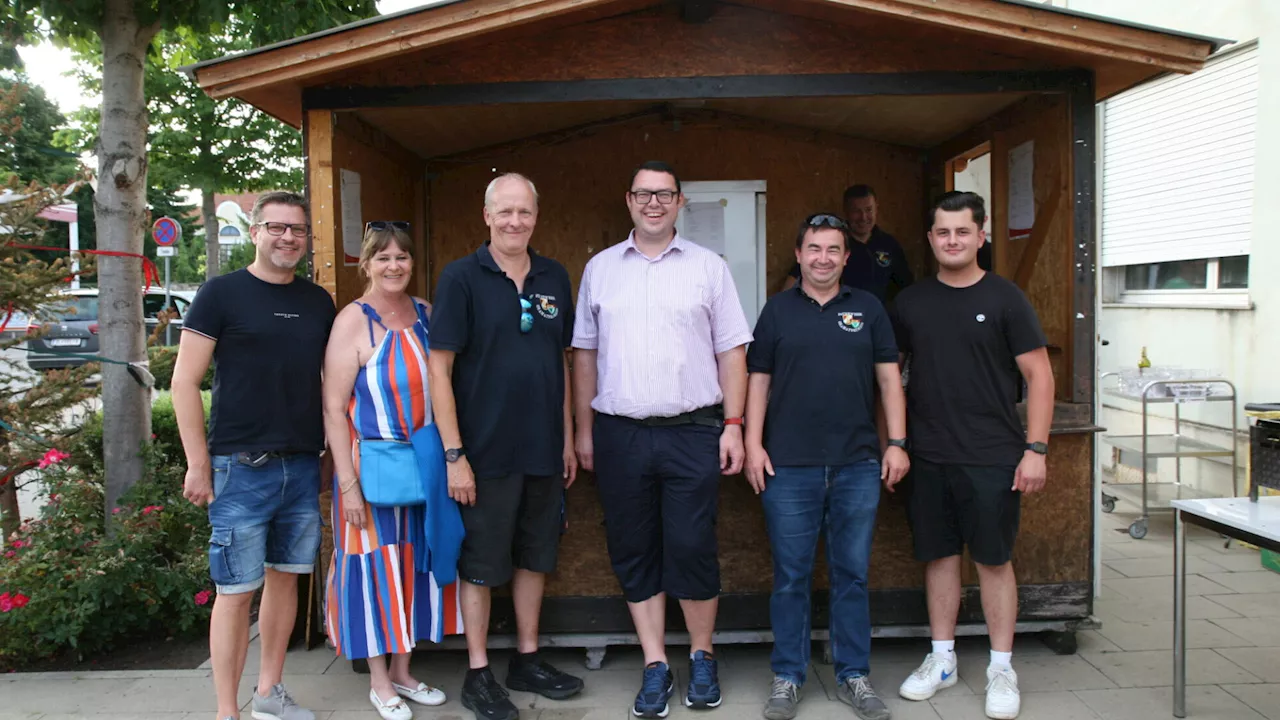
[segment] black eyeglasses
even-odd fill
[[[294,237],[301,238],[305,237],[309,234],[310,230],[309,226],[305,224],[293,224],[273,222],[265,222],[254,225],[257,227],[263,227],[269,235],[276,236],[283,236],[287,230]]]
[[[806,225],[812,227],[828,227],[843,230],[848,229],[847,223],[842,219],[834,215],[828,214],[817,214],[809,217],[806,221]]]
[[[647,205],[652,198],[656,197],[659,203],[665,205],[671,204],[678,195],[679,191],[665,190],[656,191],[644,190],[637,190],[630,193],[636,202],[641,205]]]
[[[406,221],[371,221],[366,223],[366,232],[370,230],[377,231],[381,231],[389,229],[395,229],[408,232],[410,228],[410,223]]]

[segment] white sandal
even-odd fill
[[[393,687],[398,694],[416,703],[427,706],[438,706],[446,703],[446,696],[444,692],[420,682],[415,689],[393,683]]]
[[[371,702],[381,717],[385,720],[412,720],[412,710],[398,695],[391,700],[386,702],[382,701],[375,690],[371,689],[369,697]]]

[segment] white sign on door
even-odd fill
[[[677,220],[677,230],[683,237],[721,255],[729,266],[748,324],[753,327],[766,299],[764,241],[765,181],[730,181],[726,182],[686,182],[681,185],[688,202]]]

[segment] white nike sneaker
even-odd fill
[[[986,716],[995,720],[1014,720],[1018,716],[1020,709],[1020,694],[1018,689],[1016,672],[1012,668],[997,670],[988,667],[987,672],[987,678],[985,710]]]
[[[924,662],[900,685],[899,694],[906,699],[920,701],[930,699],[938,690],[954,686],[958,680],[957,667],[954,652],[949,662],[942,654],[931,653],[926,656]]]

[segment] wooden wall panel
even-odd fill
[[[503,35],[402,55],[357,69],[309,80],[306,85],[405,86],[539,80],[639,77],[686,77],[753,74],[793,74],[1033,69],[1061,67],[1046,61],[1019,57],[1015,48],[1011,53],[988,52],[969,35],[943,29],[889,22],[870,14],[848,13],[840,23],[731,5],[719,5],[710,21],[694,24],[680,21],[678,5],[669,5],[533,34]]]
[[[624,199],[632,170],[647,159],[663,159],[673,164],[684,180],[766,180],[768,184],[767,217],[767,274],[770,290],[776,289],[794,261],[794,232],[805,215],[819,210],[840,211],[842,192],[849,183],[866,182],[876,186],[880,198],[882,226],[904,240],[923,236],[920,206],[922,167],[917,152],[879,143],[845,138],[825,140],[821,134],[764,129],[764,125],[745,120],[739,123],[721,118],[675,124],[651,120],[604,128],[565,143],[508,152],[467,163],[431,165],[431,260],[436,276],[445,264],[474,250],[488,238],[481,216],[484,188],[496,172],[517,171],[530,176],[541,194],[540,217],[532,240],[535,248],[565,264],[575,285],[592,254],[627,237],[631,224]],[[916,251],[917,260],[923,262],[923,251]]]
[[[1007,223],[1009,180],[1007,176],[1008,156],[1011,149],[1028,140],[1035,143],[1033,182],[1037,223],[1050,223],[1024,289],[1039,317],[1050,346],[1050,357],[1054,370],[1056,396],[1059,400],[1071,401],[1071,376],[1073,277],[1073,241],[1071,179],[1071,141],[1068,98],[1064,95],[1048,94],[1029,98],[931,151],[927,171],[935,175],[942,172],[945,161],[983,142],[992,142],[992,231],[997,273],[1011,279],[1017,275],[1031,241],[1025,239],[1009,241]],[[941,185],[941,177],[932,182]]]
[[[343,220],[340,196],[340,171],[344,169],[359,172],[361,180],[361,224],[373,220],[403,220],[414,223],[415,258],[426,259],[423,195],[424,163],[385,135],[350,114],[310,110],[308,148],[316,275],[316,281],[332,293],[340,307],[364,293],[365,280],[357,268],[344,266],[341,238]],[[418,293],[426,290],[425,277],[411,285]]]

